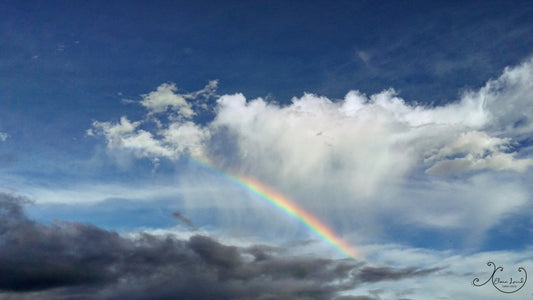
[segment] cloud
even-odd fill
[[[93,124],[94,129],[99,133],[105,135],[108,141],[108,146],[112,148],[118,148],[123,147],[127,149],[132,149],[137,154],[141,156],[173,156],[173,151],[162,146],[160,142],[154,139],[151,133],[141,129],[136,131],[141,122],[130,122],[127,117],[121,117],[120,122],[116,124],[113,124],[109,122],[99,122],[95,121]],[[94,135],[94,131],[91,128],[87,133],[90,135]]]
[[[343,297],[339,297],[338,300],[379,300],[379,298],[377,298],[369,296],[341,296]]]
[[[338,293],[368,282],[378,282],[416,277],[434,273],[436,269],[407,268],[403,269],[370,267],[352,260],[333,260],[310,256],[281,256],[274,248],[257,245],[242,247],[225,245],[207,236],[193,235],[187,240],[181,240],[168,235],[160,237],[142,232],[132,239],[94,226],[59,221],[49,225],[36,223],[25,216],[22,206],[28,199],[0,193],[0,273],[5,275],[0,282],[1,296],[15,296],[38,295],[42,298],[58,297],[92,299],[159,299],[164,298],[183,299],[333,299]]]
[[[503,294],[490,286],[476,287],[471,284],[473,279],[477,277],[484,280],[490,276],[492,270],[486,265],[489,260],[495,262],[498,266],[502,266],[507,273],[499,273],[505,277],[510,276],[514,277],[520,275],[517,271],[518,267],[523,267],[529,272],[533,267],[533,258],[531,254],[531,248],[526,248],[522,250],[481,252],[477,253],[463,253],[447,250],[435,250],[416,248],[410,248],[403,245],[386,244],[364,245],[364,251],[372,254],[367,257],[370,264],[387,262],[394,265],[397,271],[402,269],[406,270],[415,263],[421,271],[445,266],[438,271],[427,275],[405,279],[400,281],[388,280],[374,284],[369,282],[348,292],[352,295],[356,295],[370,299],[454,299],[458,300],[477,299],[501,299]],[[505,294],[511,299],[525,299],[532,293],[528,289],[529,280],[524,289],[514,294]]]
[[[179,94],[175,92],[179,91],[174,83],[165,83],[159,86],[156,91],[151,92],[147,94],[142,95],[142,100],[140,104],[149,110],[149,114],[156,114],[165,112],[168,110],[176,112],[178,117],[189,119],[197,114],[193,109],[193,105],[186,100],[196,100],[199,98],[207,99],[216,96],[216,89],[219,82],[215,80],[210,82],[201,90],[186,94]],[[195,103],[195,105],[205,109],[205,103],[201,104]]]
[[[357,51],[356,53],[359,58],[360,59],[366,64],[368,64],[371,59],[371,57],[367,52],[363,51]]]
[[[16,187],[16,192],[34,199],[37,204],[46,203],[51,203],[74,204],[102,202],[108,199],[121,199],[140,200],[170,198],[176,198],[176,195],[180,195],[185,191],[176,186],[162,182],[153,182],[138,184],[121,184],[112,182],[100,183],[102,182],[73,184],[63,184],[62,186],[44,187],[37,185],[33,185],[25,180],[20,179],[21,182],[15,182],[11,185]]]
[[[126,116],[121,116],[119,123],[93,121],[93,127],[87,130],[88,136],[101,135],[106,137],[110,148],[126,149],[141,157],[148,157],[157,162],[159,157],[165,157],[175,159],[183,155],[202,155],[205,141],[210,138],[210,131],[192,122],[191,118],[197,115],[193,108],[200,112],[208,109],[206,102],[210,97],[216,96],[215,92],[218,82],[212,81],[201,90],[186,94],[178,94],[175,84],[166,83],[159,86],[156,91],[143,95],[140,104],[148,109],[147,120],[131,122]],[[170,124],[163,128],[162,121],[153,115],[166,113]],[[152,122],[156,124],[156,129],[151,131],[141,128],[144,124]],[[195,100],[193,105],[186,100]]]
[[[351,90],[340,100],[309,94],[293,98],[290,104],[282,105],[260,98],[249,100],[242,94],[216,96],[216,84],[210,84],[202,91],[182,95],[166,84],[156,91],[142,97],[148,111],[144,120],[131,121],[125,116],[118,122],[95,122],[90,132],[105,137],[110,149],[129,151],[144,158],[177,160],[182,157],[202,158],[227,173],[254,177],[274,188],[329,223],[336,223],[340,231],[354,234],[363,226],[381,231],[391,216],[402,215],[402,225],[417,228],[479,228],[475,232],[481,238],[482,232],[496,225],[504,215],[525,210],[531,190],[523,184],[533,164],[527,142],[533,134],[530,99],[533,94],[533,59],[518,66],[505,69],[500,78],[489,80],[481,90],[465,92],[458,101],[439,106],[420,105],[404,101],[392,88],[370,96]],[[195,118],[194,114],[180,113],[181,107],[190,107],[200,114],[206,106],[185,105],[181,98],[191,103],[202,95],[215,95],[218,99],[211,109],[213,118]],[[215,195],[210,204],[219,208],[226,204]],[[172,100],[150,100],[149,105],[146,99],[159,99],[159,93]],[[505,199],[513,199],[503,206]]]
[[[533,126],[527,117],[528,113],[527,97],[531,92],[532,60],[518,67],[507,69],[499,79],[490,81],[478,92],[467,93],[459,102],[437,107],[413,106],[397,96],[394,90],[387,90],[369,97],[354,91],[347,94],[344,100],[334,102],[324,97],[309,94],[293,99],[290,105],[282,107],[259,98],[249,101],[241,94],[221,96],[217,101],[216,116],[212,122],[205,124],[173,119],[166,125],[161,125],[164,120],[156,118],[160,128],[152,133],[140,128],[141,121],[131,122],[123,116],[119,123],[95,122],[92,127],[106,137],[110,146],[136,150],[144,149],[144,155],[175,158],[191,147],[203,148],[201,152],[212,151],[209,141],[213,135],[232,133],[236,138],[237,148],[245,163],[250,156],[260,161],[275,158],[280,162],[273,165],[277,169],[288,164],[282,171],[288,172],[297,163],[301,174],[314,168],[330,168],[336,158],[349,169],[356,170],[354,176],[364,172],[366,178],[381,177],[383,170],[390,172],[393,163],[398,170],[391,175],[400,175],[425,160],[427,170],[442,162],[449,162],[449,157],[460,155],[462,159],[455,162],[459,171],[486,169],[523,171],[533,163],[530,159],[523,160],[513,156],[517,153],[508,147],[519,133],[531,133]],[[216,82],[211,82],[204,90],[188,94],[177,94],[175,84],[163,84],[155,91],[142,96],[141,104],[148,109],[148,115],[165,113],[168,109],[177,112],[179,117],[189,119],[195,114],[186,99],[195,99],[202,95],[215,95]],[[372,166],[368,166],[363,160],[372,161]],[[268,148],[269,156],[263,155]]]
[[[501,171],[509,169],[521,172],[533,164],[533,159],[526,159],[514,160],[514,153],[504,153],[510,149],[510,138],[505,138],[491,137],[485,132],[466,132],[462,134],[456,139],[447,145],[443,147],[434,155],[426,159],[426,161],[438,161],[426,171],[429,173],[439,174],[458,173],[471,170],[490,169]],[[461,154],[461,158],[447,159],[444,158],[456,156]]]
[[[178,211],[174,211],[176,212],[172,213],[172,216],[179,220],[179,221],[185,225],[190,229],[192,230],[196,230],[198,229],[191,220],[186,217],[181,213]]]
[[[7,133],[0,132],[0,141],[4,142],[9,136]]]
[[[422,276],[430,274],[440,270],[439,268],[421,270],[414,268],[401,269],[397,270],[387,267],[365,267],[360,270],[360,279],[364,282],[377,282],[387,280],[398,280],[403,279],[407,277],[418,276]]]
[[[175,94],[177,87],[173,84],[163,84],[158,87],[156,91],[146,94],[142,96],[143,99],[140,103],[145,107],[152,113],[158,113],[165,112],[169,108],[173,110],[178,112],[185,117],[192,117],[194,113],[189,103],[180,95]]]

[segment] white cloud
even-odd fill
[[[533,159],[516,147],[518,142],[533,133],[533,124],[528,116],[533,115],[530,99],[533,95],[533,59],[515,68],[507,68],[501,77],[490,81],[481,90],[467,93],[457,102],[435,107],[408,104],[391,89],[369,96],[353,91],[338,101],[310,94],[292,100],[291,104],[282,106],[259,99],[248,100],[241,94],[219,96],[215,109],[215,117],[210,121],[196,122],[190,110],[205,109],[205,105],[191,105],[187,100],[215,95],[216,81],[210,83],[201,91],[179,95],[174,85],[163,84],[157,91],[144,95],[141,104],[148,109],[146,120],[131,122],[124,116],[119,123],[95,122],[91,131],[105,136],[110,148],[131,150],[138,155],[155,159],[161,157],[175,159],[183,155],[207,158],[216,166],[228,172],[255,177],[277,189],[322,217],[335,216],[335,221],[352,230],[361,226],[380,227],[382,215],[402,215],[406,224],[447,228],[480,228],[475,232],[481,237],[483,231],[498,223],[503,215],[519,211],[528,201],[530,191],[523,183]],[[148,125],[152,122],[158,125],[152,128]]]
[[[388,203],[388,210],[395,212],[397,216],[416,227],[425,228],[469,229],[462,234],[466,237],[464,247],[475,248],[476,244],[483,242],[484,232],[493,226],[500,223],[503,217],[509,214],[518,212],[528,204],[529,190],[521,184],[518,175],[507,174],[503,176],[495,176],[491,174],[479,174],[459,181],[439,180],[433,180],[424,186],[411,186],[403,190],[399,199],[403,200],[399,203]]]
[[[122,141],[122,137],[132,134],[135,130],[140,124],[140,122],[130,122],[127,117],[123,116],[120,120],[120,122],[115,125],[110,122],[99,122],[97,121],[93,122],[93,127],[101,131],[106,137],[108,141],[108,145],[111,147],[119,147],[123,145]],[[94,135],[94,131],[90,128],[87,133],[90,135]]]
[[[516,158],[516,153],[508,151],[511,138],[494,136],[484,128],[492,121],[492,112],[484,108],[483,98],[465,97],[459,102],[436,108],[408,105],[391,90],[367,97],[357,92],[349,92],[343,101],[333,102],[326,98],[308,94],[300,98],[294,98],[291,105],[283,107],[270,104],[261,99],[246,101],[243,95],[226,95],[219,98],[217,118],[209,125],[213,135],[229,131],[234,138],[238,155],[239,169],[254,170],[255,175],[277,184],[296,181],[309,185],[323,187],[332,186],[348,190],[357,198],[374,196],[378,188],[400,180],[411,171],[420,167],[434,174],[456,173],[480,170],[510,170],[523,172],[533,163],[531,159]]]
[[[191,106],[185,99],[182,95],[176,94],[177,88],[174,84],[170,84],[166,83],[159,86],[156,91],[151,92],[142,96],[143,99],[140,103],[145,107],[152,113],[160,113],[164,112],[168,109],[179,112],[179,114],[187,118],[193,117],[194,113]]]
[[[169,198],[174,198],[182,192],[179,188],[166,184],[155,184],[157,183],[146,184],[128,185],[112,183],[86,183],[53,188],[27,185],[20,192],[34,201],[38,204],[60,203],[63,204],[77,204],[102,202],[109,199],[123,199],[145,201],[153,201],[154,199]]]
[[[436,163],[428,169],[428,173],[439,174],[458,173],[466,171],[489,169],[498,170],[496,171],[510,170],[522,172],[526,170],[528,167],[533,165],[533,159],[524,159],[516,160],[513,154],[503,153],[495,153],[482,158],[480,155],[474,155],[469,153],[464,157],[440,161]]]
[[[106,137],[109,148],[116,149],[126,149],[142,157],[148,157],[156,160],[160,157],[177,158],[184,154],[198,155],[202,155],[203,144],[205,139],[209,138],[209,132],[191,122],[176,122],[167,127],[156,132],[155,135],[146,130],[137,128],[141,122],[130,122],[126,117],[122,117],[119,123],[105,122],[93,122],[93,128],[87,133],[90,135],[97,133]]]
[[[191,93],[181,94],[177,93],[178,89],[174,83],[165,83],[159,86],[156,91],[153,91],[147,94],[142,95],[142,100],[140,104],[149,110],[149,114],[157,114],[166,112],[169,110],[177,113],[178,118],[182,118],[189,119],[197,113],[193,109],[193,105],[186,100],[196,100],[199,98],[207,99],[216,96],[216,91],[218,84],[218,80],[212,80],[203,89]],[[195,106],[205,109],[206,108],[205,103],[195,103]]]
[[[174,156],[174,151],[163,146],[159,140],[154,139],[151,133],[142,129],[137,129],[141,123],[140,121],[134,122],[130,122],[126,117],[122,116],[119,123],[93,121],[93,128],[88,131],[88,135],[94,135],[95,132],[105,136],[108,142],[108,146],[111,148],[122,148],[129,149],[140,156],[157,157],[159,156],[170,157]]]
[[[394,281],[384,281],[374,284],[368,283],[348,293],[354,295],[368,295],[379,288],[381,299],[398,299],[398,293],[409,292],[412,299],[452,299],[456,300],[481,299],[495,300],[504,298],[515,299],[527,299],[531,294],[531,284],[529,277],[524,287],[516,293],[504,294],[495,289],[489,282],[486,286],[476,287],[472,285],[473,278],[479,278],[481,283],[490,277],[492,270],[486,263],[490,261],[504,268],[503,272],[498,271],[496,275],[502,278],[512,277],[518,279],[525,274],[518,272],[518,267],[524,267],[529,275],[533,267],[533,259],[530,248],[519,251],[501,251],[483,252],[470,255],[450,252],[407,247],[399,245],[391,244],[387,245],[367,245],[362,247],[363,251],[368,254],[367,259],[368,263],[374,265],[383,265],[388,267],[403,268],[415,267],[420,268],[442,268],[442,270],[425,276]]]
[[[171,124],[165,129],[160,131],[160,135],[164,137],[163,142],[168,147],[172,149],[178,154],[185,153],[198,157],[203,155],[204,142],[209,138],[209,131],[191,122],[186,122],[182,123],[175,123]]]
[[[194,123],[190,119],[197,114],[193,109],[202,110],[208,109],[206,102],[210,97],[214,97],[218,82],[215,80],[210,82],[201,90],[185,94],[178,94],[176,84],[168,83],[160,85],[157,90],[143,95],[140,104],[149,110],[145,120],[133,122],[123,115],[118,123],[94,121],[92,128],[86,131],[89,136],[99,134],[105,136],[108,142],[108,147],[112,149],[126,149],[141,157],[148,157],[157,162],[160,157],[176,159],[183,155],[203,156],[204,143],[211,136],[208,129]],[[165,127],[163,124],[165,120],[158,117],[161,113],[165,113],[170,124]],[[143,126],[147,126],[151,123],[155,124],[156,128],[144,129]],[[187,99],[195,101],[193,106]]]
[[[334,102],[324,97],[307,94],[300,98],[294,98],[291,105],[282,107],[266,102],[260,98],[248,101],[240,94],[219,97],[216,118],[209,124],[200,124],[173,118],[166,127],[149,135],[142,129],[135,130],[141,122],[130,122],[124,117],[119,124],[113,125],[108,122],[95,122],[94,127],[103,130],[111,146],[122,146],[126,148],[147,148],[146,155],[157,155],[173,157],[182,153],[185,148],[193,147],[202,153],[210,149],[199,150],[212,135],[220,134],[221,129],[229,130],[237,139],[239,154],[245,158],[255,154],[254,161],[276,157],[283,165],[280,171],[306,173],[317,167],[324,169],[333,160],[338,160],[341,165],[354,171],[355,178],[365,177],[363,186],[372,186],[373,177],[381,178],[382,172],[398,176],[424,162],[429,172],[438,173],[462,172],[486,169],[523,171],[532,164],[531,159],[518,159],[509,147],[519,133],[530,133],[533,129],[527,117],[527,95],[533,94],[531,83],[531,60],[516,68],[508,68],[499,79],[490,81],[478,92],[468,93],[458,102],[438,107],[429,107],[408,105],[391,90],[367,97],[355,91],[348,93],[343,101]],[[193,108],[186,100],[215,95],[217,81],[212,81],[202,90],[187,94],[177,94],[175,84],[163,84],[155,91],[144,95],[140,103],[149,110],[148,114],[160,114],[168,110],[177,111],[180,117],[189,118],[195,115]],[[166,151],[155,149],[166,143],[170,144]],[[154,121],[161,127],[164,120],[154,117]],[[125,137],[129,137],[131,143],[127,143]],[[274,164],[277,173],[280,166]],[[140,144],[135,145],[137,138]]]
[[[436,161],[433,166],[428,169],[427,172],[436,174],[457,173],[472,170],[491,169],[500,171],[505,170],[512,170],[522,172],[526,170],[529,166],[533,165],[533,159],[514,159],[515,153],[504,153],[509,150],[510,138],[505,138],[491,137],[485,132],[479,132],[475,131],[463,133],[456,139],[447,145],[441,148],[436,154],[429,157],[426,161]],[[452,157],[461,155],[452,159],[447,158]]]
[[[489,81],[480,91],[471,96],[483,99],[485,108],[492,113],[490,123],[485,127],[492,132],[514,138],[520,138],[530,136],[533,131],[533,121],[531,117],[533,114],[533,105],[531,105],[533,90],[533,58],[514,68],[507,67],[502,76],[496,80]]]
[[[4,142],[9,136],[7,133],[0,132],[0,141]]]

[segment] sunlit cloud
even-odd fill
[[[179,94],[174,84],[163,84],[156,91],[143,95],[140,104],[147,109],[146,119],[131,121],[124,115],[119,122],[95,121],[87,133],[106,137],[109,148],[130,152],[140,157],[147,157],[157,162],[161,159],[177,160],[182,157],[205,159],[226,172],[255,177],[278,189],[325,219],[339,223],[350,233],[362,226],[382,227],[384,215],[401,215],[405,224],[443,228],[477,228],[477,241],[482,240],[483,232],[499,222],[500,217],[526,206],[530,191],[519,182],[533,164],[533,160],[519,146],[521,139],[533,133],[533,124],[527,116],[530,108],[528,95],[532,95],[533,61],[529,60],[514,68],[507,68],[499,78],[490,81],[480,90],[467,92],[457,101],[441,106],[426,106],[408,103],[392,89],[368,96],[356,91],[349,92],[344,99],[334,100],[308,93],[284,106],[260,98],[248,100],[241,94],[216,96],[214,82],[199,92]],[[203,110],[207,108],[193,105],[197,98],[205,98],[217,96],[216,106],[210,108],[215,114],[211,120],[196,119],[190,109]],[[219,206],[222,201],[213,201],[211,205]],[[505,200],[507,205],[498,205]]]

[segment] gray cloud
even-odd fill
[[[181,223],[188,227],[189,229],[193,230],[197,230],[197,228],[193,222],[178,211],[176,211],[171,215],[174,217]]]
[[[379,298],[372,297],[368,296],[345,296],[337,298],[337,300],[379,300]]]
[[[399,280],[408,277],[423,276],[441,270],[441,268],[421,269],[411,268],[399,269],[395,269],[387,267],[365,267],[361,269],[359,277],[363,282],[377,282],[387,280]]]
[[[27,218],[22,207],[28,199],[0,193],[0,274],[4,274],[0,283],[0,296],[20,299],[36,297],[41,298],[63,297],[81,299],[287,299],[334,299],[338,293],[365,283],[427,275],[436,270],[374,268],[353,260],[334,260],[308,256],[279,256],[279,249],[258,245],[245,248],[225,245],[210,237],[196,235],[187,240],[180,240],[170,236],[161,237],[143,233],[133,239],[94,226],[68,222],[58,222],[48,225],[41,224]]]

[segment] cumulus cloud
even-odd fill
[[[164,146],[161,141],[154,139],[152,133],[141,129],[137,130],[135,129],[139,126],[141,122],[130,122],[127,117],[121,117],[120,122],[115,124],[108,122],[101,122],[95,121],[93,124],[94,129],[99,133],[105,135],[108,141],[108,146],[111,148],[124,148],[133,150],[137,154],[141,156],[161,156],[172,157],[175,151]],[[95,135],[91,129],[88,133],[90,135]]]
[[[157,161],[159,157],[177,158],[183,155],[203,155],[203,142],[209,138],[209,131],[191,121],[192,117],[196,115],[193,107],[199,110],[207,110],[205,101],[216,94],[217,81],[211,81],[204,89],[188,94],[178,94],[175,84],[165,83],[158,87],[156,91],[143,95],[140,104],[148,110],[147,120],[131,122],[126,116],[122,116],[118,123],[94,121],[93,127],[87,130],[89,137],[97,134],[104,135],[108,141],[108,147],[128,149],[138,156],[151,158]],[[171,122],[168,126],[163,128],[162,121],[153,115],[165,113]],[[141,128],[143,124],[154,122],[158,126],[154,132]],[[186,100],[205,100],[203,101],[196,101],[194,106]]]
[[[111,146],[136,149],[145,149],[145,155],[156,155],[174,158],[189,147],[206,148],[210,146],[207,142],[213,134],[219,134],[222,128],[237,136],[237,149],[246,163],[247,156],[262,159],[278,158],[290,170],[294,164],[301,166],[302,173],[314,168],[329,168],[335,159],[356,173],[364,173],[366,177],[382,177],[382,172],[390,172],[394,163],[396,171],[392,175],[400,174],[410,169],[424,158],[429,170],[440,162],[459,155],[463,158],[454,162],[459,171],[487,169],[522,171],[533,163],[530,159],[517,159],[508,146],[519,133],[531,133],[533,128],[527,116],[530,108],[527,104],[532,87],[530,82],[532,62],[528,61],[522,65],[505,71],[499,79],[490,81],[478,92],[468,93],[458,102],[438,107],[417,106],[408,104],[391,89],[368,97],[356,91],[349,92],[343,100],[336,101],[310,94],[292,100],[291,105],[281,106],[267,102],[260,98],[249,101],[241,94],[221,96],[217,102],[215,119],[211,123],[203,124],[180,120],[174,120],[159,130],[151,133],[139,128],[140,121],[130,122],[125,116],[118,123],[96,122],[92,126],[106,136]],[[156,91],[143,95],[140,102],[151,115],[164,113],[168,110],[177,112],[179,117],[190,119],[195,113],[185,98],[194,99],[202,95],[215,95],[216,82],[211,82],[204,90],[188,94],[177,94],[175,84],[162,84]],[[270,152],[270,157],[262,158],[264,152]],[[369,167],[364,161],[374,161]],[[277,170],[281,165],[274,164]]]
[[[190,118],[197,114],[193,109],[193,105],[186,100],[196,100],[199,98],[203,98],[203,100],[216,96],[216,89],[219,82],[215,80],[210,82],[201,90],[185,94],[181,94],[177,93],[178,89],[174,83],[165,83],[159,86],[156,91],[151,92],[147,94],[142,95],[142,101],[139,101],[141,105],[148,109],[150,114],[156,114],[166,112],[170,110],[177,113],[177,116],[184,118]],[[205,103],[195,103],[195,105],[205,109]]]
[[[143,99],[140,103],[145,107],[152,113],[159,113],[164,112],[169,108],[176,111],[180,114],[185,117],[190,117],[194,115],[191,105],[187,102],[183,96],[176,94],[177,88],[174,84],[163,84],[158,87],[156,91],[151,92],[142,96]]]
[[[0,132],[0,141],[4,142],[9,136],[7,133]]]
[[[85,299],[256,299],[334,299],[339,293],[369,282],[394,281],[436,273],[440,268],[391,268],[375,267],[351,260],[333,260],[310,256],[281,256],[275,248],[258,245],[243,247],[225,245],[207,236],[194,235],[187,240],[182,240],[169,236],[158,236],[142,233],[133,238],[93,226],[76,223],[58,222],[48,225],[39,224],[27,218],[21,206],[29,200],[6,194],[0,194],[0,273],[4,274],[0,283],[0,294],[4,297],[76,298]]]
[[[353,232],[355,224],[348,219],[356,218],[366,226],[380,226],[380,217],[401,213],[407,224],[423,224],[433,226],[471,226],[462,211],[468,211],[478,216],[479,199],[486,199],[485,205],[500,208],[487,211],[490,218],[476,217],[470,219],[488,221],[476,227],[487,229],[497,223],[501,215],[515,211],[527,204],[529,192],[520,182],[533,164],[533,160],[521,145],[533,135],[532,111],[530,100],[533,94],[533,59],[513,68],[507,68],[499,78],[490,81],[480,90],[467,92],[457,101],[440,106],[419,105],[406,102],[392,88],[370,96],[351,90],[343,99],[335,100],[307,93],[284,106],[260,98],[249,100],[241,94],[215,95],[216,84],[212,83],[197,93],[179,94],[173,85],[164,84],[155,91],[142,96],[141,104],[147,109],[147,119],[131,121],[125,116],[118,122],[94,122],[91,132],[105,137],[110,148],[126,150],[156,160],[160,158],[177,159],[183,156],[206,159],[228,173],[255,177],[281,191],[322,217],[333,216],[338,223],[344,223]],[[193,99],[217,96],[212,119],[195,119],[195,114],[207,108],[195,105]],[[489,184],[501,187],[510,194],[495,193],[488,195],[483,191],[494,190]],[[514,195],[507,206],[497,205],[510,195]],[[475,182],[472,187],[463,182]],[[442,186],[446,192],[438,192]],[[497,174],[519,174],[501,176]]]

